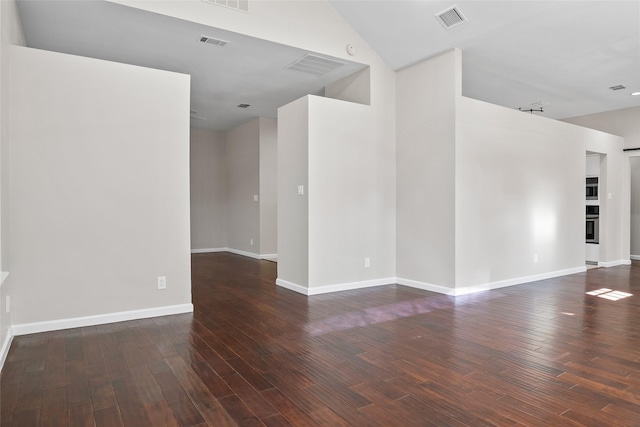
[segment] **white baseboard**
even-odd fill
[[[11,328],[10,326],[7,332],[7,335],[0,350],[0,372],[2,369],[7,356],[14,336]]]
[[[15,336],[66,329],[98,325],[133,320],[155,317],[193,312],[193,303],[183,304],[122,312],[110,313],[99,315],[72,318],[12,325],[11,330]]]
[[[227,252],[239,255],[245,256],[256,259],[277,259],[278,255],[277,253],[269,254],[258,254],[231,248],[225,247],[220,248],[209,248],[195,249],[191,249],[192,254],[212,253],[223,252]]]
[[[543,280],[584,272],[586,271],[586,265],[568,269],[532,275],[498,281],[477,285],[457,287],[453,295],[458,296],[463,295],[506,287]]]
[[[258,254],[231,248],[227,248],[227,252],[252,258],[257,259],[261,259],[261,256]]]
[[[200,249],[191,249],[191,253],[193,254],[208,253],[221,252],[225,252],[229,249],[227,248],[204,248]]]
[[[598,262],[598,266],[603,267],[613,267],[623,265],[630,265],[632,257],[631,259],[627,260],[620,260],[605,262]]]
[[[586,271],[585,265],[579,267],[533,275],[476,285],[468,286],[461,286],[453,288],[402,278],[394,277],[324,286],[314,287],[310,288],[280,279],[275,280],[277,285],[308,296],[347,290],[351,290],[383,285],[396,284],[452,296],[458,296],[527,283],[584,272]]]
[[[378,286],[388,285],[396,283],[396,277],[388,277],[390,278],[385,278],[354,282],[349,282],[340,284],[321,286],[315,286],[308,289],[308,295],[316,295],[335,292],[359,289]]]
[[[300,285],[280,279],[275,280],[277,285],[285,288],[308,296],[350,290],[361,289],[370,287],[396,284],[394,276],[389,278],[385,278],[363,281],[321,286],[308,287]]]
[[[640,255],[630,255],[630,260],[640,260]]]

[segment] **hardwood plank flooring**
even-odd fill
[[[0,378],[0,426],[169,426],[173,427],[244,426],[640,426],[640,261],[628,266],[592,269],[584,273],[455,298],[396,285],[308,297],[274,286],[277,264],[224,253],[192,255],[194,313],[15,337]],[[585,293],[604,287],[634,295],[616,301]]]

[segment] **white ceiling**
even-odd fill
[[[343,17],[393,69],[398,69],[456,47],[461,48],[463,60],[463,95],[515,109],[530,109],[531,105],[540,102],[548,103],[541,115],[558,119],[640,105],[640,96],[632,97],[631,92],[640,90],[640,1],[593,1],[523,1],[519,0],[499,1],[358,1],[328,0]],[[469,21],[446,31],[434,16],[436,14],[456,4]],[[625,84],[630,89],[613,92],[608,87]]]
[[[183,73],[191,75],[191,94],[192,126],[225,131],[256,117],[277,117],[277,108],[310,93],[320,95],[327,84],[365,68],[363,64],[332,58],[345,64],[322,76],[284,69],[309,52],[304,50],[133,8],[104,1],[86,0],[18,0],[18,8],[27,44],[30,47]],[[229,42],[224,48],[200,42],[202,34]],[[247,109],[238,108],[238,104],[251,104]]]
[[[512,108],[528,109],[542,101],[545,105],[543,117],[562,118],[640,105],[640,98],[628,95],[633,91],[640,91],[640,1],[543,1],[476,1],[328,0],[337,11],[392,68],[397,70],[455,47],[463,50],[463,95]],[[38,48],[190,74],[192,78],[192,108],[201,119],[192,117],[192,126],[227,130],[254,117],[275,117],[277,108],[308,93],[321,93],[325,85],[362,68],[361,64],[341,60],[345,65],[322,77],[284,69],[288,65],[308,52],[303,50],[103,1],[18,0],[18,6],[28,46]],[[470,21],[445,31],[433,15],[456,4]],[[199,43],[201,34],[229,41],[225,48]],[[613,92],[608,87],[625,84],[629,89]],[[252,104],[246,111],[236,107],[242,103]]]

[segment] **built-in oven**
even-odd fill
[[[586,243],[599,243],[599,206],[586,206]]]
[[[598,177],[587,177],[586,180],[586,200],[598,200]]]

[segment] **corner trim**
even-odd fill
[[[11,273],[2,271],[1,273],[0,271],[0,288],[2,288],[2,286],[5,281],[9,275]]]
[[[611,267],[623,265],[630,265],[631,263],[631,259],[627,260],[620,260],[605,262],[598,262],[598,266],[603,267]]]
[[[630,260],[640,260],[640,255],[630,255]]]
[[[1,349],[0,350],[0,371],[1,371],[3,367],[11,345],[13,338],[13,332],[11,327],[9,327],[7,333],[7,335]]]
[[[193,312],[193,303],[184,304],[129,311],[121,312],[109,313],[98,315],[55,320],[20,324],[14,324],[11,329],[13,335],[18,336],[28,334],[52,331],[111,323],[155,317]]]
[[[442,294],[455,296],[456,289],[438,285],[408,279],[400,278],[396,278],[396,283],[400,285],[406,286],[418,289],[434,292]]]
[[[309,295],[308,290],[309,288],[305,286],[300,285],[278,278],[276,280],[276,285],[292,291],[305,295]]]
[[[270,254],[260,254],[260,259],[277,259],[278,257],[278,253],[274,253]]]

